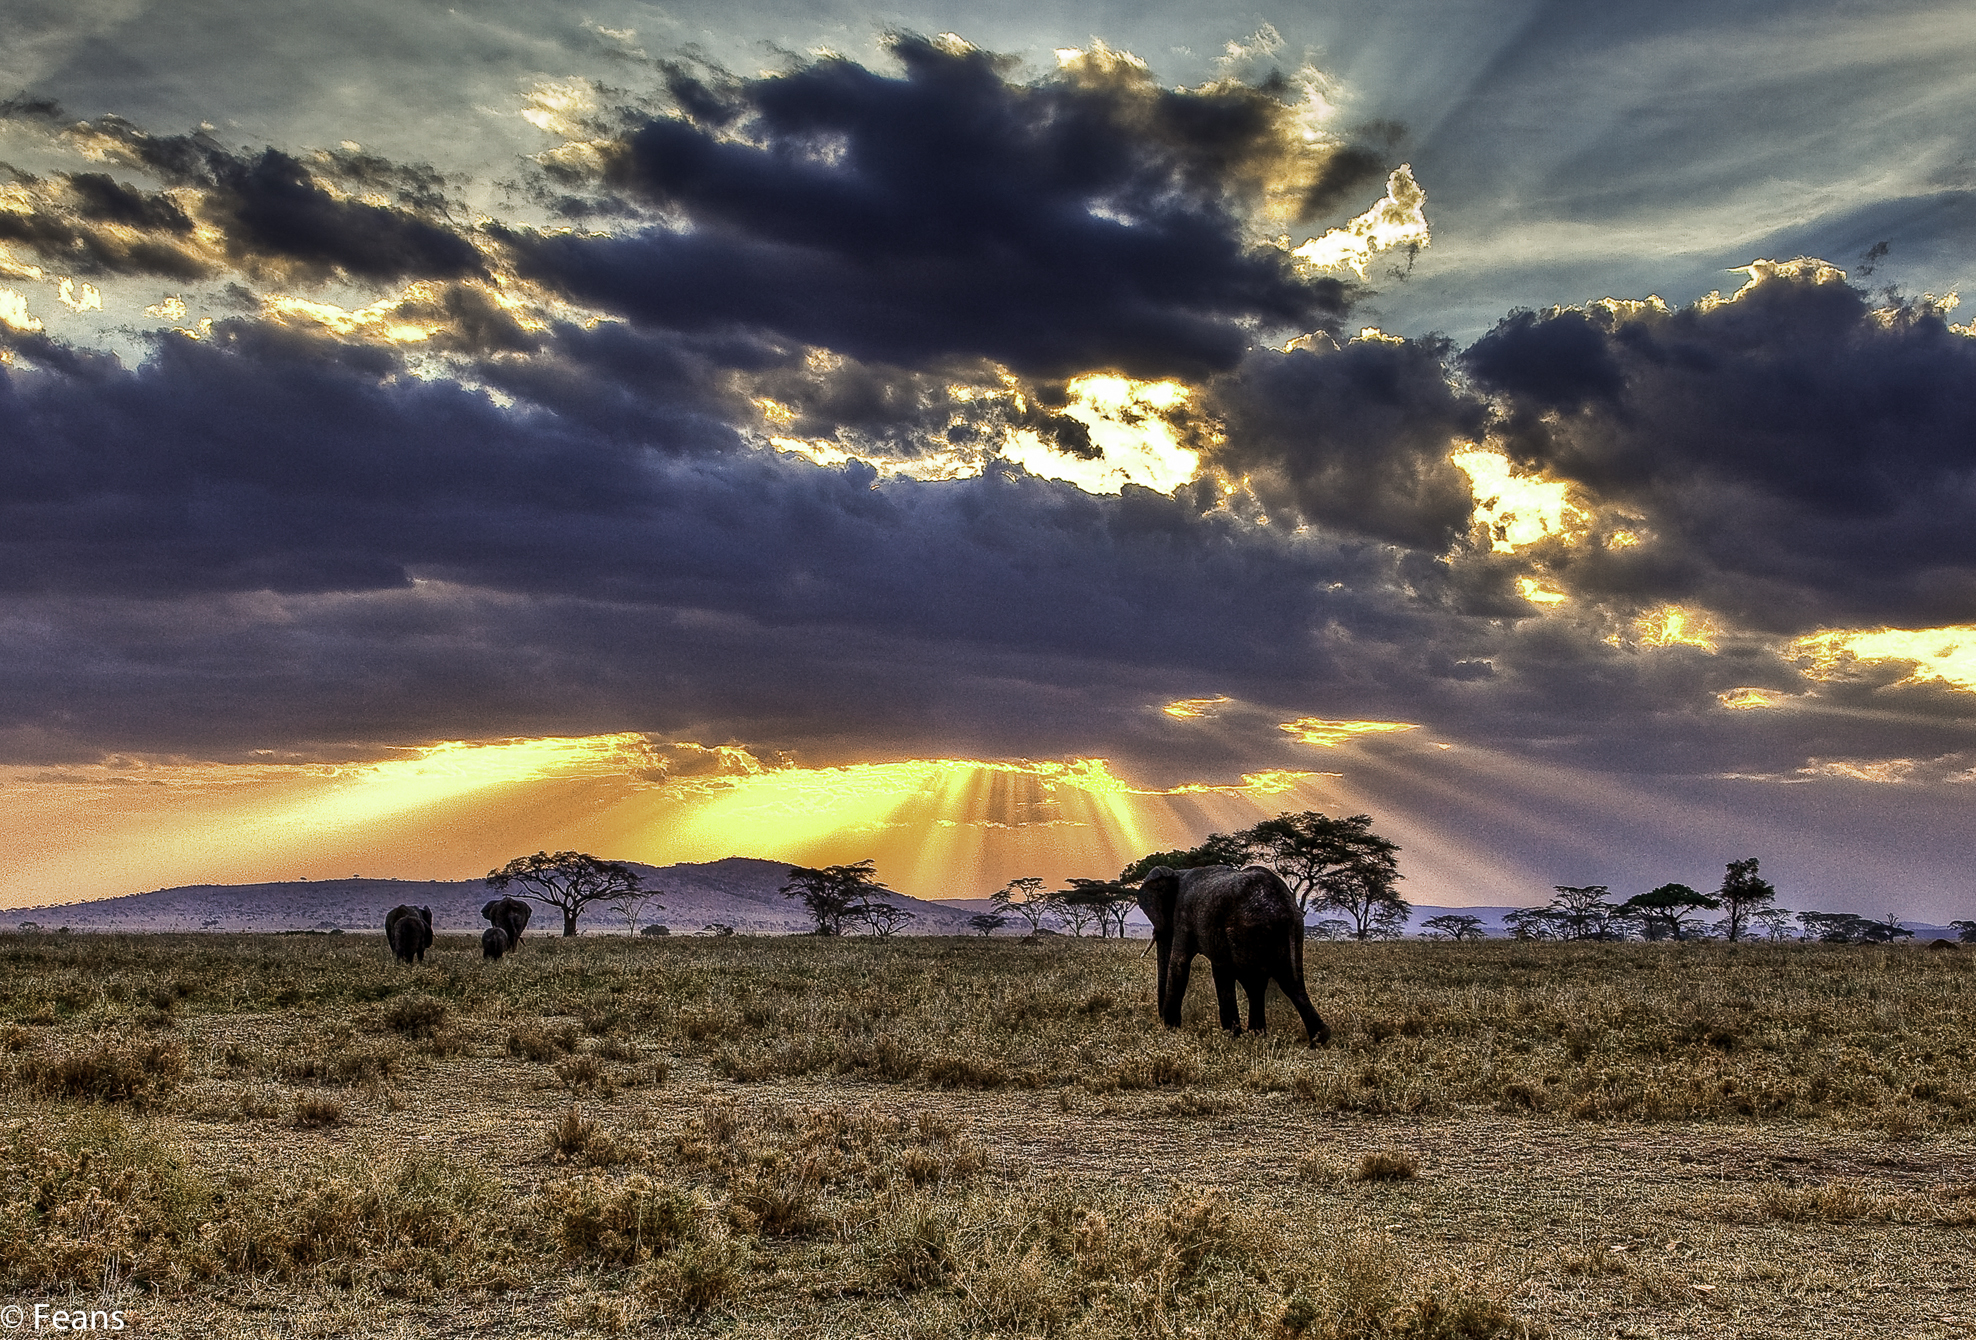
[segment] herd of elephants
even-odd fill
[[[1160,1016],[1167,1027],[1177,1027],[1194,957],[1205,953],[1211,963],[1222,1028],[1241,1033],[1236,993],[1238,984],[1249,998],[1249,1031],[1265,1030],[1264,1002],[1270,981],[1276,982],[1301,1018],[1310,1047],[1326,1045],[1331,1031],[1313,1007],[1304,984],[1302,916],[1288,887],[1271,869],[1253,865],[1242,868],[1220,865],[1178,870],[1160,865],[1146,874],[1139,885],[1138,902],[1153,926],[1158,963],[1157,999]],[[486,903],[481,915],[491,924],[482,934],[483,957],[494,960],[518,948],[531,911],[527,901],[506,895]],[[398,962],[420,964],[433,939],[430,908],[399,905],[385,917],[386,938]]]

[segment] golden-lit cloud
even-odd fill
[[[100,292],[93,284],[85,283],[78,285],[72,277],[62,277],[58,283],[58,300],[65,306],[77,312],[102,310],[102,301]]]
[[[1468,476],[1475,501],[1475,519],[1489,535],[1493,552],[1510,552],[1552,536],[1569,538],[1583,531],[1587,521],[1586,515],[1569,501],[1569,484],[1517,473],[1509,459],[1497,451],[1473,447],[1452,452],[1448,459]]]
[[[1337,720],[1308,717],[1281,724],[1280,728],[1301,743],[1331,748],[1357,738],[1410,731],[1420,728],[1416,723],[1360,720]]]
[[[1787,696],[1775,691],[1756,687],[1739,687],[1716,694],[1717,700],[1723,707],[1735,710],[1754,710],[1774,707]]]
[[[43,329],[43,323],[31,314],[26,296],[12,289],[0,289],[0,323],[14,330],[25,332],[37,332]]]
[[[1961,690],[1976,691],[1976,626],[1964,625],[1915,630],[1888,629],[1827,631],[1798,640],[1791,648],[1791,654],[1808,663],[1807,672],[1815,678],[1830,678],[1842,673],[1848,664],[1856,662],[1913,662],[1914,670],[1900,683],[1912,685],[1936,680]]]
[[[1525,600],[1538,605],[1552,606],[1564,603],[1569,599],[1565,593],[1549,589],[1539,578],[1523,577],[1518,579],[1517,584],[1519,593]]]
[[[1000,453],[1034,475],[1061,480],[1093,494],[1118,494],[1126,484],[1137,484],[1165,493],[1194,478],[1199,472],[1199,454],[1181,445],[1181,432],[1177,421],[1189,406],[1193,394],[1183,385],[1172,380],[1143,381],[1108,373],[1079,376],[1066,385],[1067,402],[1060,413],[1084,425],[1098,454],[1090,458],[1069,455],[1050,446],[1032,429],[1018,429],[1002,444]]]
[[[1390,173],[1385,196],[1364,213],[1342,227],[1306,241],[1290,253],[1298,259],[1318,269],[1349,269],[1363,279],[1373,258],[1382,252],[1401,247],[1417,250],[1428,245],[1431,239],[1425,212],[1426,194],[1413,177],[1410,165],[1403,164]]]
[[[1693,646],[1712,652],[1716,650],[1720,629],[1702,613],[1669,604],[1639,616],[1633,623],[1635,644],[1644,647]]]
[[[1165,714],[1176,719],[1185,720],[1211,717],[1217,714],[1217,709],[1234,701],[1224,694],[1212,697],[1178,700],[1164,705],[1160,710]]]

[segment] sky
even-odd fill
[[[1542,903],[1553,885],[1714,887],[1728,861],[1757,856],[1785,906],[1942,920],[1976,915],[1976,333],[1955,295],[1976,282],[1976,17],[1954,4],[1302,3],[1255,9],[1093,4],[331,4],[279,11],[222,0],[23,0],[0,19],[0,816],[15,839],[0,906],[186,884],[338,875],[469,878],[539,847],[661,863],[741,855],[812,864],[873,858],[891,885],[921,897],[980,897],[1017,875],[1087,876],[1288,810],[1364,813],[1400,845],[1405,896],[1433,904]]]

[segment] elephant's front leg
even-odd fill
[[[1233,967],[1218,960],[1211,960],[1219,1008],[1220,1022],[1223,1028],[1233,1033],[1241,1033],[1236,994],[1237,979]]]
[[[1178,1028],[1181,1023],[1181,1011],[1191,972],[1192,955],[1176,946],[1171,955],[1164,978],[1164,987],[1161,1003],[1161,1016],[1165,1026]]]

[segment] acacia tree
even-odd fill
[[[1101,929],[1101,936],[1108,937],[1115,931],[1119,938],[1125,937],[1124,923],[1136,905],[1137,891],[1121,882],[1081,878],[1071,878],[1067,889],[1058,891],[1055,897],[1061,906],[1088,909],[1093,913]]]
[[[1194,848],[1151,853],[1131,863],[1121,872],[1118,883],[1138,885],[1152,869],[1162,866],[1176,870],[1199,868],[1216,865],[1242,866],[1256,857],[1254,837],[1255,829],[1233,834],[1212,834],[1200,845]]]
[[[1609,901],[1609,886],[1554,886],[1555,896],[1549,909],[1563,930],[1562,939],[1616,940],[1625,938],[1623,924],[1626,918],[1621,916],[1619,906]]]
[[[1066,891],[1059,890],[1046,895],[1047,904],[1074,937],[1082,937],[1087,927],[1095,922],[1100,925],[1102,936],[1104,929],[1099,909],[1090,900],[1071,898]]]
[[[910,910],[875,900],[865,900],[846,910],[845,920],[854,920],[868,926],[877,938],[888,938],[907,922],[916,918],[917,914]]]
[[[523,897],[563,911],[564,937],[577,936],[577,922],[583,907],[592,902],[613,900],[640,893],[640,875],[624,863],[602,861],[588,854],[572,851],[553,853],[542,852],[517,858],[486,876],[485,883],[501,892],[518,885]]]
[[[1774,903],[1777,893],[1772,885],[1758,876],[1758,858],[1729,862],[1726,875],[1717,896],[1726,914],[1717,925],[1728,940],[1737,941],[1748,935],[1751,918]]]
[[[1376,905],[1397,906],[1402,916],[1411,909],[1391,890],[1398,878],[1396,844],[1371,832],[1371,817],[1363,814],[1335,819],[1315,811],[1279,815],[1237,835],[1255,857],[1275,870],[1296,896],[1300,913],[1308,911],[1314,902],[1343,911],[1361,928],[1371,916],[1370,910],[1361,918],[1352,908],[1370,895]]]
[[[1460,941],[1485,939],[1482,919],[1471,914],[1440,914],[1422,921],[1422,929],[1432,938],[1445,938]]]
[[[1962,920],[1957,920],[1950,923],[1951,928],[1957,930],[1959,940],[1964,943],[1976,942],[1976,921]]]
[[[628,934],[635,936],[639,935],[641,921],[647,908],[656,911],[664,911],[664,905],[653,901],[657,891],[641,891],[625,894],[611,900],[611,905],[626,921]]]
[[[1043,920],[1051,913],[1050,899],[1043,893],[1044,880],[1040,877],[1018,877],[990,896],[991,903],[1004,914],[1011,913],[1024,919],[1029,925],[1031,935],[1040,934]]]
[[[972,915],[967,922],[971,928],[985,938],[1008,923],[1009,918],[1004,914],[983,912]]]
[[[1636,917],[1649,929],[1649,938],[1657,938],[1652,932],[1658,931],[1680,941],[1688,938],[1683,931],[1697,929],[1700,911],[1719,909],[1723,902],[1678,883],[1671,883],[1632,897],[1617,908],[1618,915]]]
[[[861,905],[875,900],[876,895],[892,892],[877,882],[874,863],[870,858],[855,863],[821,868],[791,867],[789,880],[779,891],[786,897],[800,897],[816,922],[815,934],[823,936],[841,935],[845,916]]]

